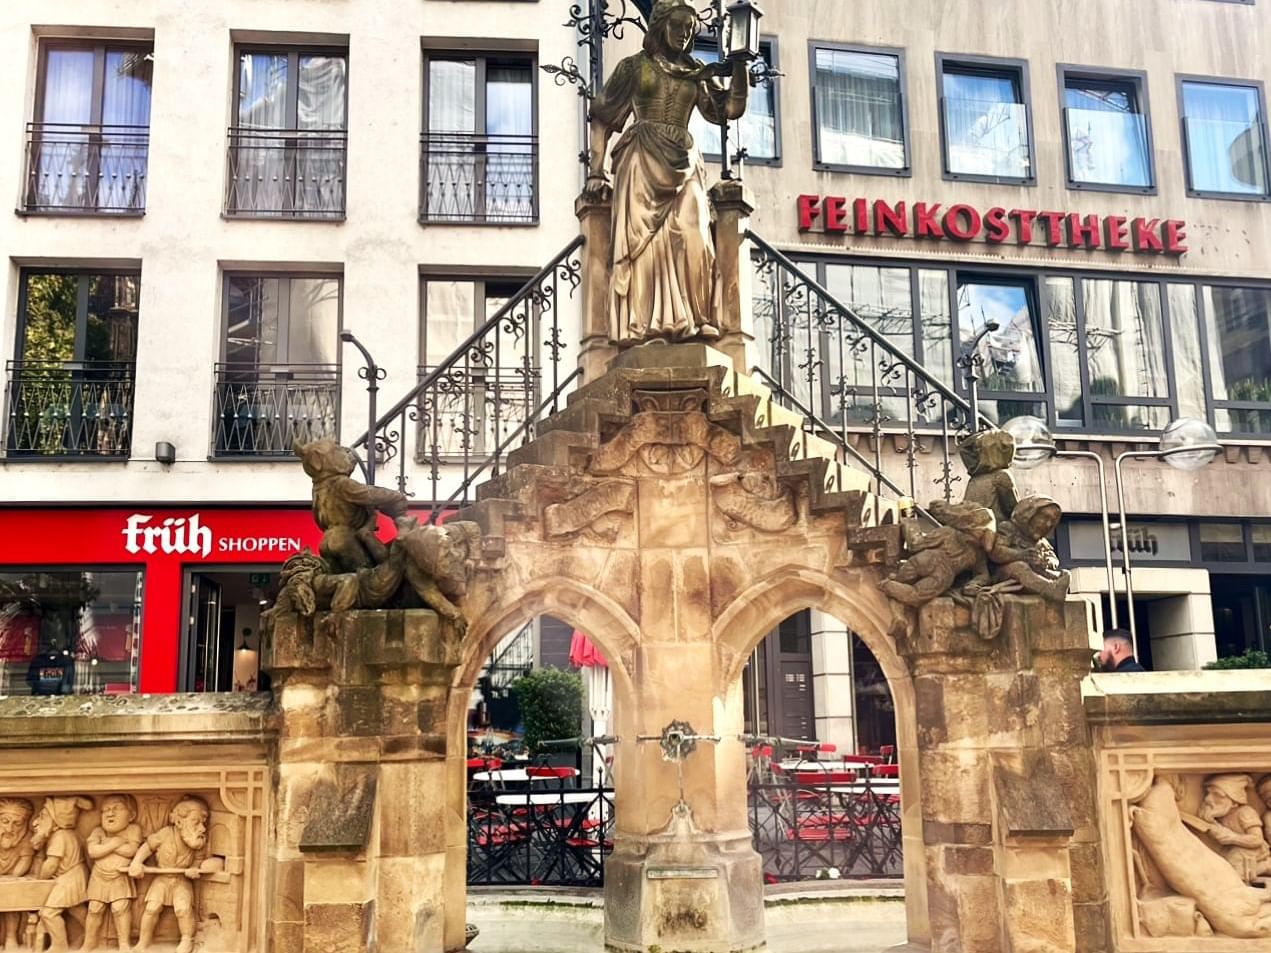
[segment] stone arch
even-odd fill
[[[726,686],[740,678],[750,653],[770,631],[795,612],[813,608],[826,612],[854,631],[874,654],[886,678],[895,705],[902,800],[901,818],[907,928],[909,941],[925,943],[931,941],[927,902],[927,865],[922,833],[922,781],[919,770],[915,693],[909,666],[897,649],[894,638],[888,633],[892,619],[890,604],[878,588],[879,578],[871,571],[858,572],[846,582],[805,566],[787,566],[769,573],[741,592],[717,619],[712,634],[721,656]]]
[[[456,667],[446,698],[447,734],[446,795],[449,808],[446,829],[446,894],[457,899],[467,895],[467,708],[471,691],[483,664],[501,637],[514,628],[544,614],[552,615],[587,633],[605,655],[613,675],[615,703],[635,697],[631,671],[639,641],[639,627],[615,601],[594,589],[565,578],[542,579],[521,588],[499,588],[494,599],[480,610],[470,622],[463,645],[460,664]],[[445,949],[460,949],[464,946],[465,904],[458,902],[446,904]]]

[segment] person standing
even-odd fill
[[[1103,647],[1098,656],[1099,662],[1104,672],[1143,672],[1148,671],[1135,659],[1132,637],[1128,630],[1118,628],[1106,632],[1103,639]]]

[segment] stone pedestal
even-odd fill
[[[273,882],[268,934],[270,953],[357,953],[374,950],[438,953],[443,949],[445,841],[445,699],[459,648],[430,610],[320,613],[311,624],[293,615],[278,618],[273,636],[271,671],[277,705],[272,857]]]
[[[973,632],[968,610],[943,597],[919,611],[917,627],[898,646],[913,668],[932,950],[983,953],[1035,950],[1099,953],[1107,949],[1107,899],[1098,844],[1094,761],[1079,686],[1090,667],[1085,608],[1076,599],[1063,605],[1007,596],[1003,629],[995,641],[984,641]]]

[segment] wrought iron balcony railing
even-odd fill
[[[228,133],[228,165],[225,208],[226,216],[314,219],[342,219],[345,215],[345,191],[347,160],[347,131],[336,130],[254,129],[231,127]]]
[[[471,223],[532,224],[538,221],[537,137],[528,135],[481,135],[431,132],[421,135],[421,176],[420,221],[426,223]]]
[[[50,123],[28,123],[26,137],[26,179],[22,203],[25,212],[142,214],[145,208],[149,130],[147,126]]]
[[[5,448],[8,457],[71,458],[125,458],[129,457],[136,367],[132,362],[58,362],[12,361],[7,364],[8,389]]]
[[[333,364],[260,365],[245,363],[218,363],[215,368],[212,452],[215,457],[266,457],[291,455],[294,441],[307,442],[325,437],[337,437],[339,400],[339,367]]]
[[[474,367],[470,377],[453,375],[445,378],[446,385],[421,394],[419,409],[420,426],[417,431],[416,462],[427,463],[435,457],[439,462],[459,460],[466,456],[488,454],[531,419],[538,402],[537,396],[541,374],[537,367]],[[435,368],[420,367],[417,380],[424,381]]]

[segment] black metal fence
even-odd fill
[[[899,786],[895,778],[874,778],[867,774],[824,772],[824,777],[812,780],[803,775],[784,775],[764,782],[752,780],[748,787],[748,810],[754,849],[761,855],[766,883],[827,879],[900,878],[903,874]],[[613,790],[606,788],[492,790],[480,784],[468,793],[468,884],[522,885],[603,886],[603,860],[612,850]]]
[[[130,448],[136,366],[130,362],[42,362],[10,361],[7,366],[8,389],[5,448],[8,456],[128,458]]]
[[[347,153],[347,131],[333,130],[257,129],[230,127],[228,134],[228,166],[225,208],[226,215],[331,219],[341,219],[345,216]]]
[[[147,126],[55,123],[28,123],[26,135],[26,182],[22,202],[24,211],[35,212],[140,214],[145,210],[149,130]]]
[[[484,135],[430,132],[421,135],[421,172],[420,221],[426,223],[472,223],[531,224],[538,220],[537,158],[539,141],[533,135]]]
[[[259,365],[236,363],[218,363],[215,368],[213,423],[213,452],[215,456],[290,456],[294,441],[305,442],[338,435],[339,367],[332,364]]]

